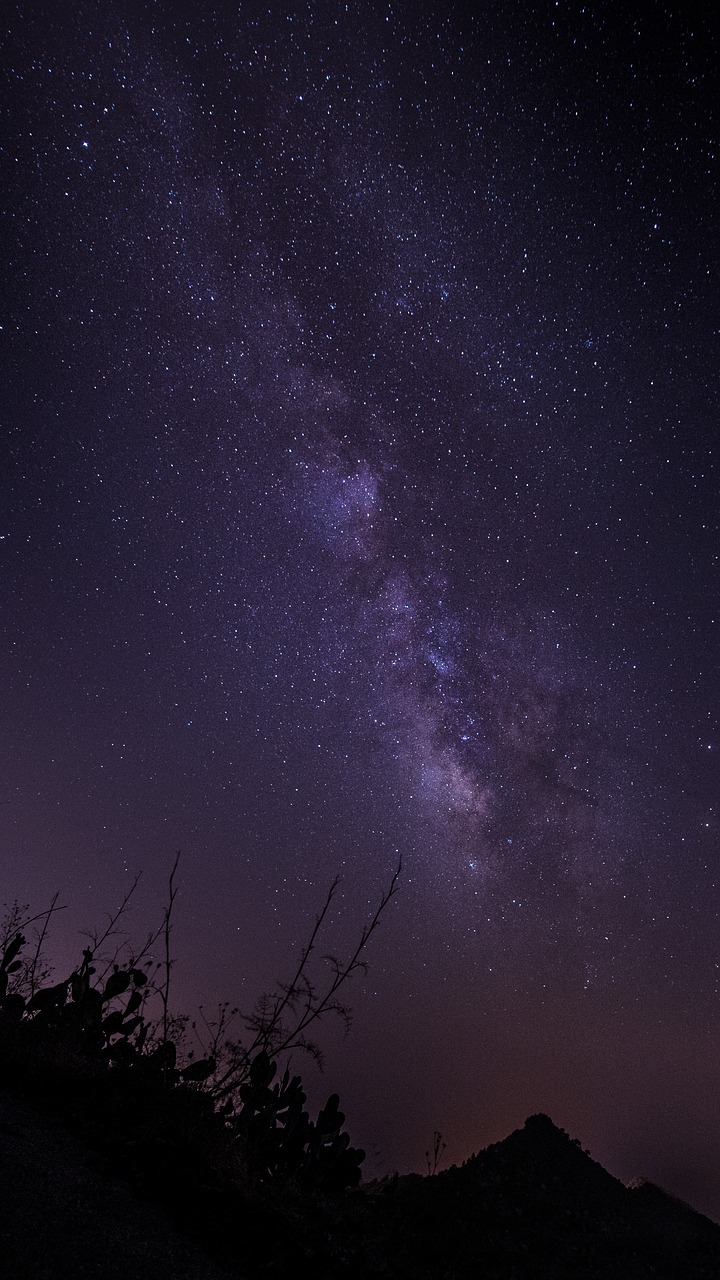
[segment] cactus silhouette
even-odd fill
[[[295,1181],[334,1191],[356,1185],[360,1180],[364,1151],[350,1147],[348,1134],[341,1132],[345,1117],[339,1109],[339,1097],[334,1093],[320,1112],[316,1122],[311,1121],[304,1107],[306,1100],[299,1075],[291,1077],[287,1070],[280,1082],[272,1085],[278,1067],[263,1050],[251,1062],[248,1081],[239,1089],[242,1105],[234,1120],[234,1128],[244,1147],[250,1172],[263,1181]]]
[[[42,951],[47,922],[58,908],[55,898],[49,910],[25,921],[17,911],[0,949],[0,1084],[33,1085],[76,1114],[84,1113],[96,1129],[114,1133],[113,1142],[131,1142],[168,1164],[168,1150],[185,1141],[185,1153],[215,1151],[226,1167],[238,1168],[249,1182],[340,1192],[359,1183],[365,1152],[351,1146],[337,1094],[332,1094],[313,1121],[300,1076],[278,1066],[292,1049],[319,1056],[305,1032],[325,1016],[345,1012],[336,995],[347,979],[364,964],[362,953],[395,891],[399,867],[373,916],[345,961],[332,960],[328,987],[317,990],[308,976],[308,964],[336,887],[334,882],[291,979],[243,1019],[250,1036],[248,1045],[227,1039],[226,1027],[237,1010],[205,1025],[212,1038],[196,1061],[182,1047],[183,1018],[172,1018],[167,1005],[172,962],[169,945],[176,859],[170,881],[170,896],[161,927],[140,952],[122,962],[102,954],[135,885],[101,934],[92,934],[75,969],[61,981],[52,981]],[[26,923],[45,921],[27,954]],[[165,960],[152,960],[151,946],[161,938]],[[153,1000],[160,1004],[160,1018],[147,1016]]]

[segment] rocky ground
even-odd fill
[[[125,1180],[108,1175],[102,1155],[57,1120],[0,1090],[0,1273],[9,1280],[132,1280],[230,1280],[231,1273],[214,1264],[197,1244],[179,1234],[162,1208],[139,1199]]]

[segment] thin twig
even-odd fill
[[[311,955],[315,947],[315,943],[338,887],[340,876],[336,876],[329,888],[324,905],[317,917],[309,939],[301,954],[295,974],[290,983],[281,988],[284,992],[283,998],[273,1011],[271,1024],[263,1038],[267,1042],[275,1028],[279,1026],[283,1011],[292,1004],[293,1000],[299,992],[304,979],[309,1000],[312,998],[312,988],[305,978],[305,971]],[[259,1036],[248,1051],[253,1052],[260,1042]]]
[[[56,892],[51,900],[49,908],[44,912],[33,918],[36,919],[43,918],[43,924],[41,929],[38,933],[35,951],[28,971],[30,983],[30,997],[35,996],[37,969],[40,959],[42,948],[49,926],[50,920],[55,911],[61,909],[56,906],[60,892]]]
[[[174,884],[175,877],[180,858],[180,853],[178,850],[169,878],[168,888],[169,892],[168,903],[165,911],[163,923],[165,980],[160,992],[163,1010],[162,1023],[163,1028],[162,1043],[167,1044],[169,1020],[168,1012],[172,962],[170,955],[171,918],[174,902],[178,891]]]
[[[297,1048],[309,1053],[321,1064],[322,1055],[318,1046],[306,1036],[307,1029],[328,1013],[336,1013],[349,1025],[350,1012],[336,997],[341,987],[357,969],[365,965],[361,955],[379,924],[381,917],[397,890],[402,864],[400,860],[387,889],[383,893],[371,921],[362,929],[359,940],[350,958],[344,963],[327,956],[334,973],[326,991],[320,996],[306,973],[306,969],[339,882],[337,877],[330,887],[324,904],[316,920],[309,939],[302,951],[292,982],[280,986],[281,995],[261,1000],[254,1013],[245,1019],[247,1027],[255,1033],[249,1046],[230,1045],[231,1059],[227,1069],[215,1080],[213,1093],[219,1098],[232,1092],[241,1082],[254,1055],[261,1049],[276,1057]],[[282,1026],[282,1014],[289,1010],[294,1016],[293,1026],[287,1028]]]
[[[104,933],[99,938],[92,934],[88,935],[92,945],[90,950],[93,959],[107,938],[114,932],[118,921],[127,910],[130,901],[141,879],[141,873],[137,873],[131,885],[116,912],[108,916],[108,923]]]
[[[42,919],[60,911],[67,909],[67,904],[63,904],[59,906],[52,905],[48,908],[26,919],[21,919],[18,925],[19,930],[26,929],[31,924],[40,919]],[[53,905],[59,895],[57,892],[52,899]]]
[[[377,927],[384,911],[397,890],[398,881],[402,868],[402,859],[400,859],[388,889],[382,895],[378,906],[370,924],[363,928],[358,944],[350,960],[343,966],[335,963],[335,975],[325,995],[308,1014],[303,1016],[293,1032],[278,1046],[276,1052],[281,1053],[292,1047],[295,1037],[302,1036],[306,1028],[328,1011],[340,1012],[341,1008],[334,1000],[335,994],[356,969],[361,966],[360,956]]]

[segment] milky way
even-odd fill
[[[390,6],[133,3],[83,5],[70,16],[18,4],[6,48],[2,481],[3,897],[44,902],[60,888],[74,930],[111,907],[136,869],[145,868],[143,914],[157,911],[175,848],[184,849],[178,999],[248,999],[289,962],[334,874],[343,875],[336,936],[358,927],[402,856],[403,886],[355,993],[356,1029],[327,1059],[353,1134],[372,1150],[376,1168],[419,1166],[431,1132],[441,1127],[455,1161],[544,1108],[621,1174],[657,1177],[717,1215],[717,1014],[717,559],[715,45],[710,25],[670,5],[633,15],[608,5]]]

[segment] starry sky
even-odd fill
[[[648,1176],[720,1217],[720,1033],[718,627],[716,33],[703,6],[548,3],[296,3],[82,0],[77,5],[15,4],[4,36],[0,512],[1,898],[44,906],[57,888],[67,907],[53,939],[63,965],[142,870],[131,928],[159,919],[175,850],[182,849],[175,929],[177,1007],[228,999],[245,1007],[290,967],[335,874],[343,878],[328,921],[328,949],[354,940],[402,856],[402,881],[349,994],[355,1022],[347,1040],[328,1026],[326,1074],[309,1089],[340,1092],[353,1142],[368,1148],[367,1175],[418,1168],[438,1128],[455,1163],[544,1109],[619,1177]]]

